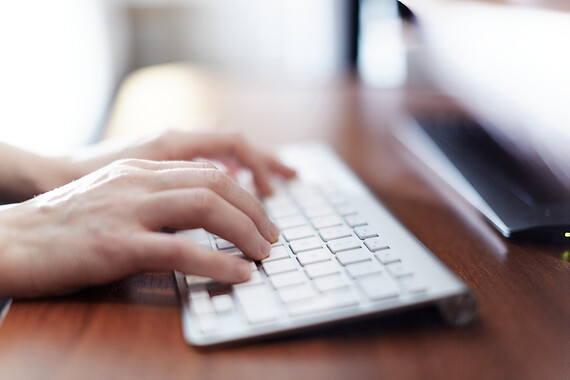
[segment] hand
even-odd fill
[[[177,270],[229,282],[240,282],[249,279],[250,269],[245,260],[209,250],[180,235],[161,232],[167,229],[189,229],[203,227],[209,231],[235,243],[249,258],[260,260],[268,255],[271,242],[276,241],[280,230],[270,222],[260,201],[210,164],[178,161],[162,162],[138,160],[124,160],[112,164],[67,185],[6,209],[0,209],[0,297],[26,297],[68,293],[89,285],[103,284],[137,272]],[[252,159],[246,154],[245,160]]]
[[[256,187],[261,195],[269,195],[272,191],[269,180],[272,174],[277,174],[287,178],[295,177],[295,172],[278,161],[275,157],[253,148],[239,135],[223,133],[195,134],[173,130],[131,141],[110,141],[98,144],[74,155],[65,158],[69,173],[60,185],[87,174],[118,159],[131,158],[139,158],[159,161],[182,160],[191,160],[199,158],[217,159],[225,163],[228,168],[243,167],[251,170]]]

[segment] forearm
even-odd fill
[[[3,200],[22,201],[61,185],[65,183],[65,178],[70,176],[67,172],[67,166],[65,159],[56,157],[46,157],[0,142],[0,195]]]

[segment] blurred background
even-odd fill
[[[367,81],[382,88],[397,88],[406,81],[406,58],[401,38],[401,27],[396,0],[274,0],[270,2],[258,0],[59,0],[24,0],[4,3],[0,15],[0,43],[3,58],[0,64],[0,140],[45,153],[57,153],[98,140],[119,85],[126,75],[139,68],[171,62],[187,62],[214,70],[273,78],[277,77],[295,83],[319,83],[356,68]]]

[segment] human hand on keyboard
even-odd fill
[[[254,148],[238,135],[227,133],[193,133],[171,130],[132,140],[111,140],[92,146],[68,156],[51,158],[47,157],[42,157],[42,167],[47,168],[44,172],[37,175],[42,181],[39,192],[47,191],[81,177],[114,161],[121,159],[135,158],[161,161],[207,159],[215,159],[225,164],[231,173],[241,167],[251,171],[256,189],[263,197],[272,193],[270,178],[274,174],[287,178],[295,177],[295,171],[286,166],[273,156]]]
[[[234,243],[246,255],[255,260],[263,259],[269,254],[270,244],[278,240],[279,230],[269,219],[261,203],[252,195],[211,164],[185,161],[151,161],[131,159],[116,162],[66,185],[9,208],[0,208],[0,297],[28,297],[67,293],[89,285],[103,284],[137,272],[178,270],[227,282],[246,281],[250,275],[250,265],[245,260],[209,250],[179,235],[164,233],[165,229],[189,229],[202,227],[215,234]],[[257,181],[260,186],[272,170],[286,175],[290,172],[276,161],[256,162],[261,156],[232,139],[224,140],[219,147],[210,146],[195,150],[193,154],[205,156],[234,152],[239,161],[257,171]],[[173,149],[171,157],[179,157],[183,154]],[[206,135],[203,141],[210,141]]]

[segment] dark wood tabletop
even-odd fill
[[[166,127],[189,129],[226,125],[244,134],[252,143],[270,145],[315,138],[328,142],[388,208],[430,250],[473,289],[480,303],[476,321],[461,329],[450,328],[443,323],[436,310],[425,309],[303,332],[281,337],[205,350],[187,345],[183,339],[178,298],[171,273],[140,274],[109,285],[87,289],[71,296],[36,300],[16,300],[0,328],[0,379],[42,378],[73,379],[137,378],[142,379],[177,378],[248,379],[570,379],[570,266],[567,246],[508,241],[499,235],[482,216],[442,182],[393,136],[403,112],[411,107],[422,113],[452,107],[447,99],[431,93],[397,90],[378,90],[362,84],[349,75],[329,81],[306,84],[279,81],[239,80],[179,65],[169,65],[136,72],[122,86],[107,131],[107,137],[139,133]],[[156,83],[165,83],[158,92]]]

